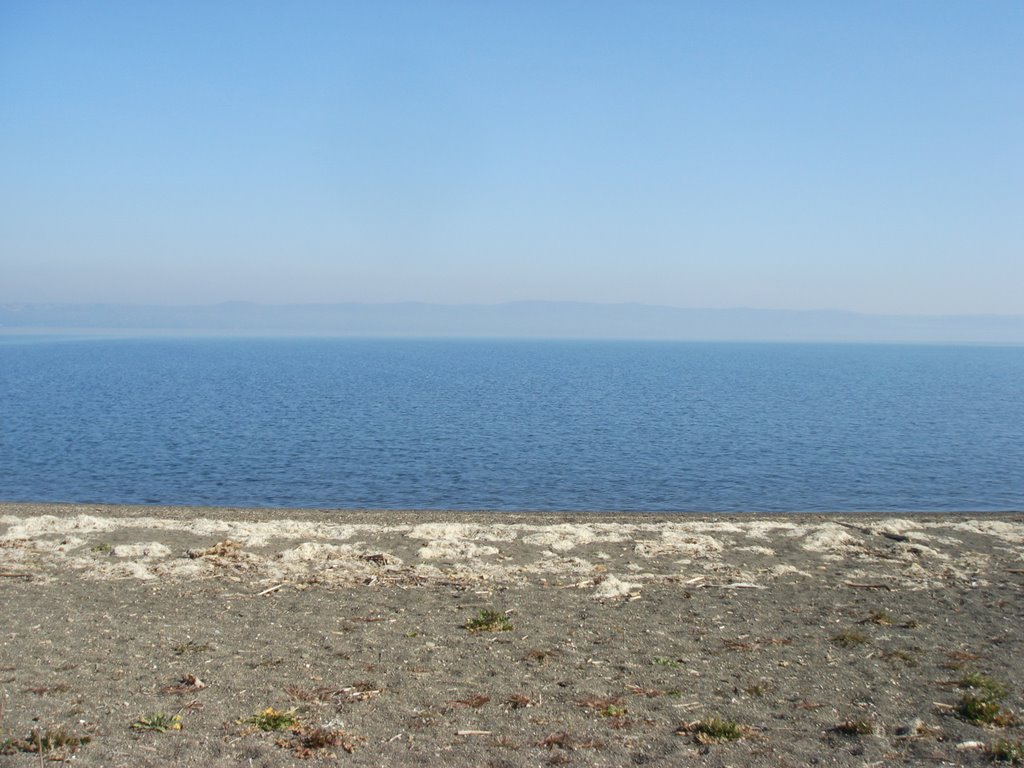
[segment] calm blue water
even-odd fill
[[[652,343],[296,340],[33,340],[0,337],[0,499],[221,505],[534,510],[780,511],[839,510],[1007,510],[1024,508],[1024,348]]]

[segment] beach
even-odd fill
[[[805,766],[986,765],[1024,737],[1024,637],[1024,514],[811,514],[771,515],[561,514],[244,509],[0,503],[0,765],[38,766],[41,757],[86,766],[278,766],[335,762],[363,766],[440,764],[485,766],[598,765]]]

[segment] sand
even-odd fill
[[[1024,738],[1012,715],[1024,711],[1024,515],[580,515],[274,510],[0,504],[0,765],[38,766],[43,737],[71,736],[71,744],[42,744],[44,758],[91,766],[274,766],[336,762],[357,765],[747,765],[988,765],[993,744]],[[1003,685],[995,724],[972,723],[960,709],[964,695],[991,694],[964,686],[972,674]],[[261,731],[250,721],[267,708],[288,713],[297,723],[280,731]],[[739,740],[718,742],[699,731],[714,717],[736,724]],[[505,629],[473,632],[466,627],[485,610],[505,618]],[[164,732],[131,725],[160,722],[173,726]]]

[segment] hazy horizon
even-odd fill
[[[264,305],[247,302],[177,306],[93,304],[0,304],[0,333],[109,330],[137,335],[150,331],[158,334],[301,335],[374,338],[482,338],[719,341],[754,341],[1024,344],[1024,315],[876,315],[833,311],[681,308],[640,304],[607,304],[539,301],[493,304],[365,303]]]
[[[151,4],[12,0],[0,7],[0,303],[198,306],[240,301],[266,305],[411,302],[484,305],[544,301],[719,309],[819,310],[900,316],[1024,315],[1024,101],[1018,80],[1024,66],[1024,5],[1012,2],[739,5],[653,2],[430,4],[399,1],[360,6],[316,0],[298,5],[244,2]]]
[[[439,302],[411,299],[396,301],[362,301],[358,300],[290,302],[268,302],[239,299],[204,302],[151,302],[57,301],[50,302],[16,301],[0,301],[0,307],[7,309],[15,307],[84,307],[99,306],[121,308],[200,309],[246,306],[265,309],[288,308],[309,308],[347,306],[383,307],[406,305],[445,308],[494,308],[529,305],[548,306],[578,306],[612,308],[635,307],[641,308],[717,312],[747,312],[856,315],[868,317],[939,318],[992,317],[1024,317],[1024,311],[1004,313],[994,312],[960,312],[942,313],[920,312],[868,312],[821,306],[797,309],[747,306],[686,306],[674,304],[661,304],[638,301],[592,301],[524,298],[512,300],[487,302],[481,301]]]

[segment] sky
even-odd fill
[[[522,300],[629,302],[708,308],[834,309],[895,314],[1024,314],[1024,4],[1018,0],[841,2],[468,1],[138,2],[7,0],[0,4],[0,303],[85,302],[162,304],[390,302],[489,303]]]

